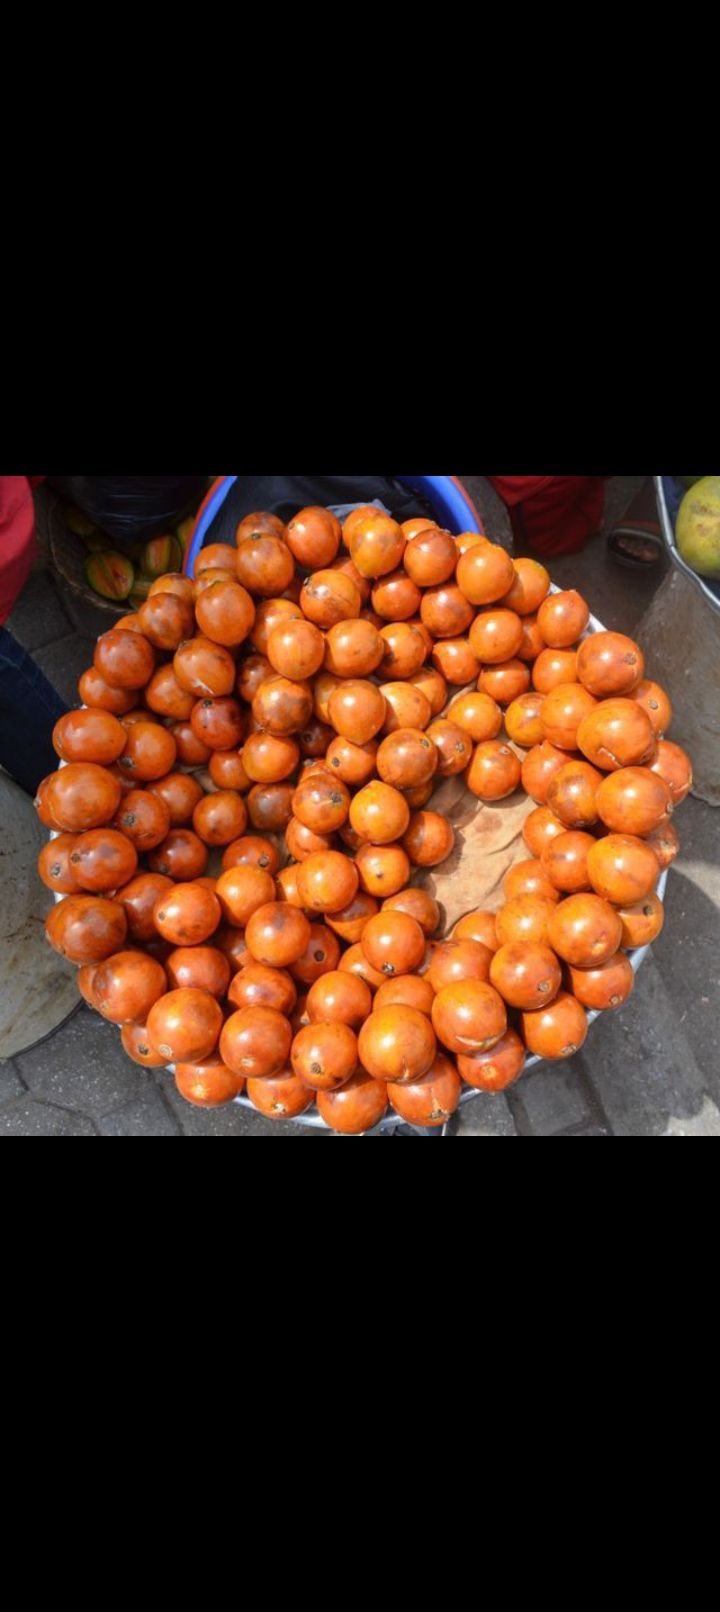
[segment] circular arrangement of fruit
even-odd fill
[[[577,591],[554,592],[546,569],[471,532],[455,537],[426,519],[399,524],[375,507],[361,507],[341,525],[328,509],[305,508],[286,527],[273,514],[250,514],[237,526],[236,547],[218,543],[200,552],[194,581],[174,573],[154,581],[141,608],[102,636],[78,689],[84,706],[59,720],[53,738],[62,765],[38,789],[37,810],[53,836],[39,856],[40,877],[59,898],[45,925],[50,945],[78,967],[84,1000],[120,1028],[126,1053],[145,1068],[173,1066],[178,1089],[189,1102],[211,1108],[246,1093],[254,1107],[272,1119],[297,1118],[315,1104],[328,1127],[350,1135],[370,1131],[391,1109],[415,1127],[442,1126],[458,1106],[464,1087],[496,1093],[520,1078],[529,1055],[562,1060],[584,1044],[589,1010],[617,1008],[628,999],[635,977],[627,952],[653,941],[663,924],[657,881],[679,850],[670,814],[692,785],[686,752],[664,737],[672,716],[668,695],[646,675],[640,646],[617,632],[586,633],[589,607]],[[449,938],[438,936],[441,909],[417,878],[451,856],[454,827],[431,803],[437,783],[460,775],[479,802],[504,802],[521,789],[536,803],[522,829],[529,856],[506,875],[502,910],[464,916]],[[217,878],[206,873],[213,851],[222,858]]]

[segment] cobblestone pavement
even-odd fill
[[[668,876],[666,927],[639,973],[635,990],[625,1008],[596,1022],[581,1054],[563,1065],[541,1065],[507,1094],[473,1100],[450,1122],[449,1135],[504,1136],[720,1135],[720,1065],[714,1043],[720,969],[720,873],[717,866],[718,812],[691,796],[677,815],[683,852]],[[236,1105],[209,1112],[192,1108],[179,1097],[170,1074],[145,1072],[125,1058],[117,1030],[83,1007],[41,1044],[0,1065],[0,1135],[127,1136],[321,1135],[297,1125],[277,1126]],[[108,625],[108,616],[79,602],[45,569],[35,571],[9,624],[70,703],[75,702],[77,677],[91,659],[93,641]],[[552,561],[553,580],[585,591],[595,614],[618,630],[633,631],[661,579],[620,569],[608,562],[599,539],[580,554]],[[511,533],[505,512],[483,478],[464,477],[493,536],[509,546]],[[624,477],[609,483],[606,520],[609,525],[623,512],[642,478]],[[662,680],[661,656],[650,653],[650,673]]]

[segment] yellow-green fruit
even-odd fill
[[[193,515],[181,523],[176,529],[175,535],[180,543],[183,553],[187,551],[196,523],[197,517]]]
[[[91,536],[97,529],[96,525],[74,504],[66,503],[63,507],[65,522],[69,529],[76,535],[83,538]]]
[[[142,550],[141,570],[147,576],[156,579],[168,573],[178,571],[182,564],[182,551],[177,538],[171,535],[163,535],[147,542]]]
[[[676,539],[679,552],[689,567],[699,575],[713,579],[720,579],[720,476],[709,476],[701,479],[688,491],[682,501],[678,515],[676,529]]]
[[[86,578],[95,592],[105,598],[112,600],[123,601],[129,596],[134,583],[134,569],[132,563],[126,556],[116,552],[110,551],[88,556],[85,565]]]

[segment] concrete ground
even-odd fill
[[[668,878],[665,928],[639,973],[635,990],[626,1007],[595,1022],[582,1053],[565,1064],[540,1066],[505,1095],[478,1098],[455,1115],[448,1132],[452,1135],[543,1136],[720,1135],[720,1065],[715,1048],[720,959],[720,872],[717,864],[718,812],[690,796],[675,818],[683,849]],[[192,1108],[177,1095],[171,1075],[147,1073],[124,1057],[117,1030],[82,1006],[61,1028],[38,1046],[0,1065],[0,1135],[318,1135],[296,1125],[275,1125],[236,1105],[208,1112]],[[9,624],[70,703],[75,703],[77,676],[90,663],[94,638],[108,626],[108,616],[78,602],[46,569],[36,570]],[[597,617],[617,630],[634,631],[662,578],[621,569],[606,559],[604,544],[598,539],[581,553],[551,562],[553,581],[582,590]],[[506,513],[483,477],[464,477],[492,536],[510,547],[511,535]],[[622,514],[643,478],[617,477],[608,486],[606,527]],[[645,645],[649,674],[662,681],[662,646]]]

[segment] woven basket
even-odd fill
[[[71,531],[66,524],[63,505],[57,495],[46,487],[36,497],[36,519],[38,538],[48,555],[53,568],[67,585],[88,604],[117,618],[128,613],[134,607],[126,601],[109,600],[96,593],[89,585],[85,572],[85,563],[89,553],[81,538]],[[113,549],[112,540],[107,538],[108,550]]]

